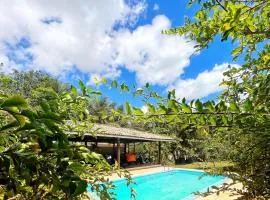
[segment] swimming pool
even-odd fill
[[[224,180],[223,176],[201,176],[205,174],[205,173],[201,171],[185,170],[172,170],[163,172],[146,175],[134,177],[136,184],[131,186],[136,190],[137,194],[136,199],[139,200],[173,200],[190,199],[193,197],[192,193],[197,191],[201,191],[207,189],[208,187],[222,183]],[[113,182],[116,186],[116,189],[114,191],[117,195],[116,200],[126,200],[130,199],[130,189],[126,185],[126,180],[117,180]]]

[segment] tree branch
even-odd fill
[[[216,3],[217,1],[218,5],[222,7],[222,9],[223,9],[227,12],[229,11],[218,1],[220,0],[216,0]]]

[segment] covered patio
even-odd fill
[[[135,153],[136,149],[136,143],[153,142],[157,142],[158,156],[157,160],[159,165],[161,162],[161,142],[172,142],[176,140],[171,137],[137,130],[134,129],[117,127],[111,125],[105,124],[94,124],[93,130],[97,130],[96,136],[91,133],[85,133],[83,138],[79,136],[73,138],[72,141],[80,141],[85,143],[88,148],[95,146],[97,150],[102,145],[108,149],[112,149],[116,151],[116,160],[119,167],[122,166],[121,159],[121,154],[125,156],[130,152]]]

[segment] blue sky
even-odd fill
[[[193,52],[195,43],[184,37],[162,35],[161,30],[183,25],[185,15],[192,17],[195,13],[196,7],[186,8],[187,1],[171,0],[138,0],[134,1],[114,0],[110,1],[104,0],[97,1],[93,0],[85,1],[33,1],[19,1],[15,4],[7,0],[2,0],[0,4],[1,17],[0,24],[2,28],[0,32],[0,58],[4,65],[4,70],[7,74],[13,68],[20,70],[28,70],[32,69],[41,70],[49,73],[63,81],[75,84],[81,79],[90,86],[93,86],[93,79],[104,77],[125,82],[130,85],[134,83],[139,87],[149,82],[152,88],[161,94],[165,94],[169,90],[175,88],[178,98],[185,97],[189,100],[196,98],[207,99],[214,99],[222,90],[219,84],[223,77],[222,73],[227,69],[228,64],[238,64],[231,61],[230,51],[233,47],[230,42],[221,43],[220,38],[216,38],[213,44],[209,48],[197,53]],[[120,104],[128,100],[138,107],[143,104],[127,95],[119,95],[119,92],[100,87],[100,89],[113,101]]]

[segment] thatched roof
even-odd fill
[[[171,137],[157,134],[150,133],[145,131],[139,131],[134,129],[117,127],[111,125],[99,124],[94,124],[94,129],[98,129],[98,132],[96,136],[97,138],[101,137],[102,138],[119,138],[126,141],[164,141],[171,142],[176,140]]]

